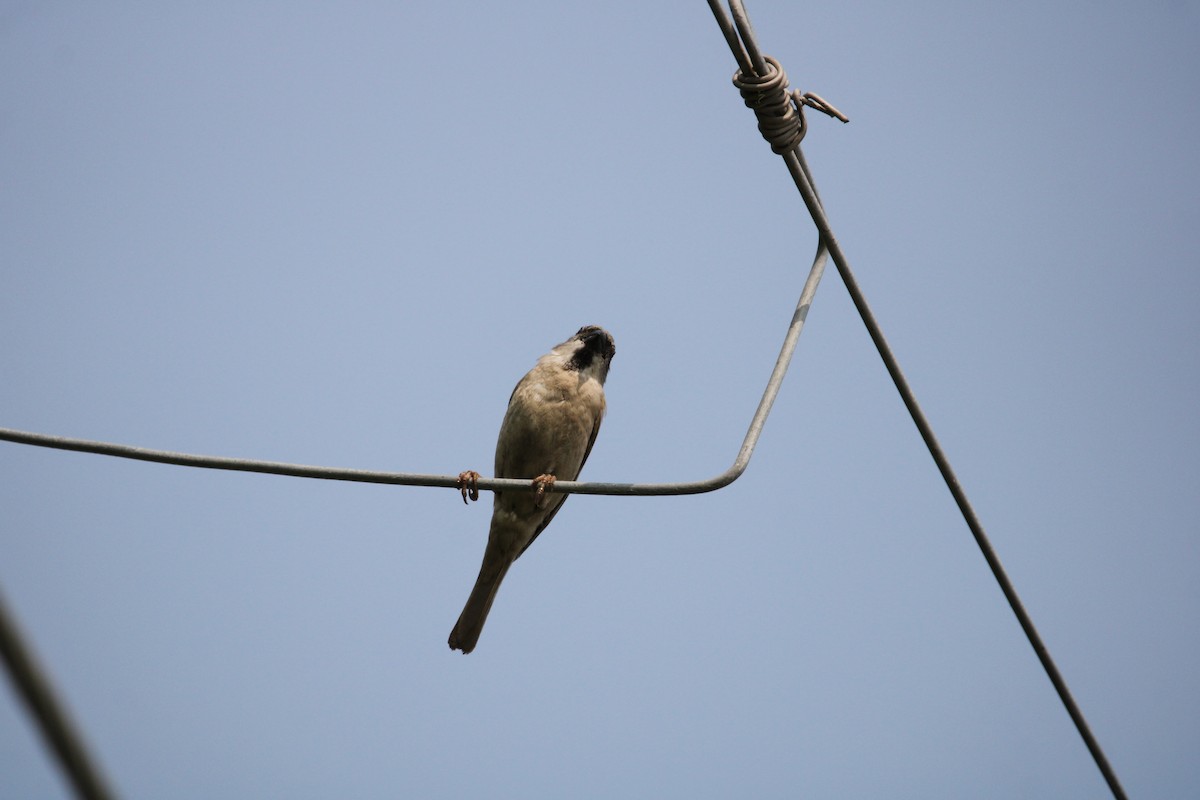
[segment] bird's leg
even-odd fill
[[[463,501],[466,505],[469,497],[471,501],[477,501],[479,498],[479,490],[477,484],[480,477],[480,473],[470,470],[459,473],[458,479],[458,487],[461,492]]]
[[[556,480],[555,476],[551,474],[542,474],[533,479],[532,484],[535,490],[535,507],[542,508],[545,493],[548,487],[552,487]]]

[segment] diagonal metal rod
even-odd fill
[[[795,171],[789,159],[789,169],[799,185],[804,184],[801,193],[823,237],[827,241],[833,261],[899,393],[980,550],[1034,651],[1115,798],[1125,800],[1126,796],[1116,775],[1025,607],[989,539],[981,522],[935,434],[867,302],[838,243],[833,236],[815,193],[802,172]]]
[[[1118,800],[1125,800],[1126,795],[1115,773],[1018,595],[930,424],[923,412],[855,278],[848,261],[832,230],[799,149],[783,154],[785,162],[826,247],[884,364],[987,563],[1025,634],[1114,797]],[[764,76],[760,51],[741,0],[729,0],[739,39],[717,0],[709,0],[709,5],[741,69],[745,70],[748,61],[756,67],[754,75]]]
[[[49,680],[36,661],[31,648],[24,644],[15,620],[8,610],[2,595],[0,595],[0,654],[6,666],[17,694],[22,697],[30,714],[37,722],[46,745],[58,759],[61,769],[68,777],[77,797],[83,800],[109,800],[115,796],[108,789],[97,767],[89,756],[81,736],[71,723],[63,706],[57,701]]]
[[[820,204],[802,172],[795,172],[789,160],[789,168],[798,185],[805,184],[801,192],[817,226],[828,243],[833,261],[899,393],[978,546],[1026,636],[1115,798],[1123,800],[1126,796],[1118,779],[1025,607],[989,539],[981,522],[900,367],[852,272],[843,252],[833,236]]]

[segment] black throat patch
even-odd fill
[[[610,335],[601,328],[594,326],[586,326],[578,331],[575,337],[584,344],[574,352],[566,367],[571,370],[582,371],[587,369],[599,359],[609,359],[616,352]]]

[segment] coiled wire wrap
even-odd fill
[[[770,56],[763,55],[767,72],[762,77],[739,69],[733,76],[733,84],[739,91],[747,107],[753,111],[758,121],[758,130],[771,146],[772,152],[781,155],[794,149],[803,140],[807,127],[799,101],[793,94],[788,92],[788,82],[786,74],[779,62]]]

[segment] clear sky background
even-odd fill
[[[611,481],[694,480],[721,473],[734,458],[784,335],[816,242],[800,198],[729,81],[736,66],[705,3],[62,3],[0,2],[0,426],[163,449],[377,470],[490,474],[496,433],[512,386],[542,353],[586,323],[610,328],[619,347],[608,385],[609,414],[583,477]],[[451,653],[445,642],[479,568],[491,498],[466,508],[453,490],[362,485],[189,469],[0,443],[0,586],[120,795],[130,798],[784,797],[1099,798],[1107,790],[971,538],[832,268],[821,286],[782,392],[747,474],[716,494],[679,498],[575,497],[509,574],[475,654]],[[750,2],[762,49],[782,61],[794,87],[822,94],[852,118],[848,126],[812,113],[805,150],[837,236],[1011,576],[1131,797],[1200,797],[1200,423],[1198,417],[1200,259],[1200,9],[1195,2],[954,4]],[[14,695],[0,691],[0,797],[60,798],[68,792]]]

